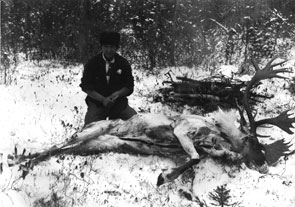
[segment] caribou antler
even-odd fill
[[[290,73],[291,71],[286,68],[276,69],[275,71],[274,67],[282,64],[286,62],[287,61],[283,61],[279,63],[273,64],[271,63],[277,58],[272,58],[263,69],[260,69],[257,62],[253,59],[252,58],[252,62],[256,71],[255,75],[253,77],[250,81],[246,88],[243,99],[243,104],[245,108],[249,120],[250,126],[250,131],[254,137],[257,137],[256,131],[257,127],[262,125],[264,124],[268,124],[275,125],[287,132],[292,133],[293,132],[289,129],[292,128],[292,124],[295,120],[294,118],[289,118],[286,111],[284,112],[279,116],[275,118],[266,119],[258,121],[255,121],[253,116],[252,113],[249,102],[248,103],[250,91],[254,85],[255,85],[262,80],[274,78],[288,79],[287,78],[279,75],[277,74],[282,73]]]
[[[266,155],[265,156],[268,163],[268,164],[272,165],[276,163],[279,159],[280,157],[284,156],[289,155],[290,147],[293,145],[289,143],[291,142],[286,143],[283,138],[279,140],[274,142],[268,145],[265,145],[265,151]]]
[[[274,118],[270,118],[261,120],[255,122],[255,129],[260,126],[265,124],[269,124],[274,125],[278,127],[289,134],[294,134],[294,132],[289,129],[291,129],[295,127],[291,124],[295,123],[295,116],[294,118],[290,118],[290,117],[295,114],[293,113],[288,114],[288,112],[291,110],[287,110],[283,112],[278,116]]]
[[[278,116],[273,118],[268,118],[256,121],[253,115],[252,116],[252,111],[249,102],[249,98],[250,90],[262,80],[274,78],[288,79],[278,74],[285,73],[290,73],[291,71],[286,68],[275,69],[273,68],[286,62],[287,61],[283,61],[278,63],[272,64],[276,58],[272,58],[263,69],[260,69],[257,62],[252,58],[252,63],[256,71],[255,75],[253,77],[248,84],[245,91],[243,99],[243,103],[249,120],[251,136],[255,144],[259,144],[258,135],[256,131],[258,127],[266,124],[273,125],[278,127],[289,134],[295,133],[290,128],[294,128],[293,123],[295,123],[295,118],[290,118],[295,113],[287,113],[291,110],[287,110],[283,112]],[[280,140],[268,145],[264,145],[265,156],[265,160],[270,164],[274,163],[282,156],[286,154],[286,152],[290,151],[291,143],[285,143],[284,140]]]

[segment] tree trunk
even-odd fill
[[[172,66],[176,66],[175,55],[176,36],[177,24],[177,16],[178,4],[178,0],[175,0],[175,4],[173,20],[173,27],[172,34],[173,32],[172,37],[173,37],[172,40],[170,52],[170,65]]]
[[[153,48],[149,48],[151,49],[148,49],[148,56],[150,63],[149,69],[151,70],[155,68],[156,66],[156,57],[155,50]]]
[[[90,0],[81,0],[80,7],[80,16],[79,35],[79,58],[84,64],[87,60],[88,56],[88,44],[89,34],[90,28],[89,30],[90,14]]]

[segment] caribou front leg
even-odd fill
[[[197,131],[197,127],[192,125],[195,124],[185,119],[184,120],[180,120],[177,124],[174,129],[174,133],[175,135],[178,139],[183,148],[190,157],[192,159],[198,159],[200,158],[194,146],[193,140],[188,136],[190,133],[192,134]]]
[[[193,124],[185,119],[180,121],[179,121],[174,129],[174,133],[175,135],[178,139],[183,148],[187,153],[190,156],[191,160],[184,164],[179,167],[168,170],[162,173],[158,176],[157,185],[158,186],[174,180],[180,176],[181,174],[194,165],[198,164],[200,161],[200,157],[196,150],[194,146],[193,140],[188,136],[189,132],[193,131],[197,131],[190,125]]]

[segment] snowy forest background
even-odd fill
[[[163,113],[168,115],[180,113],[192,113],[201,112],[185,105],[177,108],[168,106],[156,99],[157,91],[167,79],[166,72],[170,73],[175,80],[176,75],[192,78],[209,77],[223,69],[234,69],[235,77],[248,81],[254,70],[249,60],[254,57],[263,66],[272,57],[277,56],[288,61],[284,66],[294,71],[286,81],[267,81],[260,90],[275,94],[274,98],[258,105],[260,112],[259,116],[277,115],[282,110],[295,107],[295,0],[148,0],[144,1],[136,0],[1,0],[1,14],[0,127],[1,131],[0,144],[0,207],[15,206],[19,207],[32,206],[196,206],[221,206],[218,198],[222,193],[227,196],[226,203],[230,206],[281,206],[290,207],[295,205],[295,160],[294,155],[270,168],[270,174],[263,175],[244,166],[229,166],[209,158],[202,161],[196,168],[187,172],[173,183],[157,188],[155,183],[158,175],[162,170],[176,165],[172,160],[155,156],[144,157],[125,154],[108,153],[100,155],[83,157],[77,156],[63,156],[55,157],[38,165],[23,180],[21,171],[16,167],[9,168],[6,159],[17,147],[19,154],[25,149],[29,152],[39,152],[65,140],[82,127],[86,108],[84,100],[85,94],[80,90],[79,85],[85,61],[100,50],[99,39],[100,32],[110,28],[118,31],[123,35],[119,52],[129,60],[132,65],[135,79],[135,90],[130,99],[130,104],[140,113]],[[294,136],[283,133],[274,128],[264,134],[271,134],[270,139],[262,142],[284,138],[295,145]],[[191,198],[186,194],[192,187],[195,197]]]
[[[121,53],[137,66],[151,69],[156,67],[177,66],[187,66],[202,65],[211,70],[221,64],[246,64],[248,58],[252,56],[261,58],[271,56],[278,52],[282,54],[290,48],[294,35],[294,27],[295,19],[294,15],[295,5],[293,0],[188,0],[161,0],[157,1],[151,0],[144,1],[130,0],[44,0],[1,0],[1,51],[5,60],[6,54],[13,62],[17,62],[17,54],[24,53],[27,59],[34,60],[41,60],[45,58],[57,59],[65,61],[84,63],[90,57],[99,51],[99,35],[102,30],[110,28],[121,32],[122,36]],[[290,38],[283,45],[279,44],[281,39]]]

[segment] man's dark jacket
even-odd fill
[[[103,96],[106,97],[119,90],[123,88],[123,87],[127,87],[130,91],[129,96],[133,92],[134,86],[134,79],[132,75],[131,67],[127,60],[118,54],[115,55],[115,62],[110,64],[108,74],[110,76],[109,83],[107,81],[106,67],[106,63],[101,53],[88,61],[84,67],[83,77],[82,77],[80,86],[84,92],[88,90],[93,90],[97,92]],[[128,101],[126,97],[121,97],[115,103],[111,110],[120,111],[124,109],[127,105]],[[86,98],[86,104],[90,101],[97,104],[98,107],[103,107],[102,103],[88,96]]]

